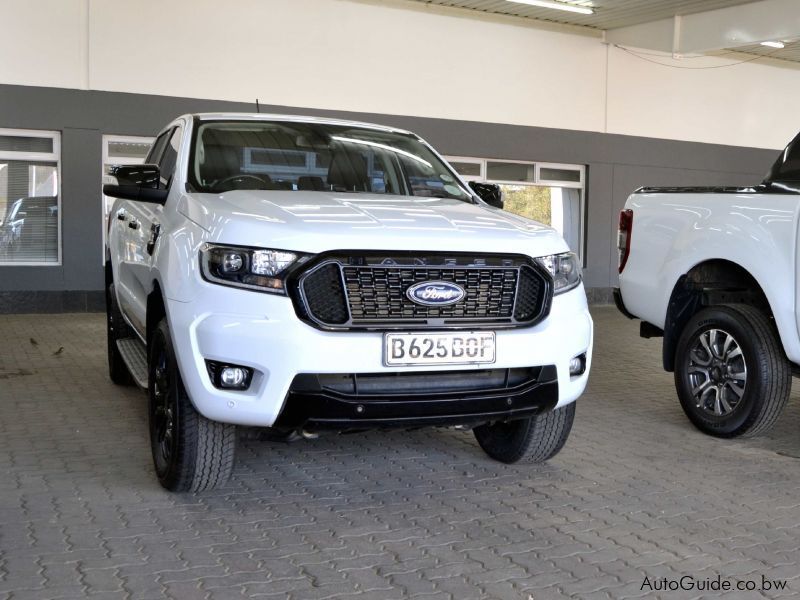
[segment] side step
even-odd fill
[[[148,386],[148,378],[147,355],[145,344],[135,337],[130,337],[117,340],[117,346],[124,361],[131,375],[137,384],[145,390]]]

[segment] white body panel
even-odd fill
[[[476,369],[474,365],[415,367],[385,367],[382,362],[383,334],[379,332],[331,332],[321,331],[299,321],[289,298],[232,289],[205,283],[207,288],[201,296],[188,303],[169,301],[167,308],[172,333],[185,386],[199,412],[213,420],[255,426],[271,426],[282,408],[284,399],[294,376],[300,373],[365,373],[458,370]],[[593,327],[582,286],[556,298],[549,318],[533,328],[497,331],[497,356],[492,368],[516,367],[555,364],[558,371],[559,407],[575,400],[584,392],[591,363]],[[257,373],[249,390],[245,392],[231,392],[214,388],[209,379],[203,362],[205,358],[253,367]],[[569,377],[568,360],[587,351],[587,372],[579,377]]]
[[[270,247],[314,253],[334,249],[429,250],[472,251],[489,243],[492,252],[508,252],[538,256],[568,251],[568,247],[556,230],[492,207],[481,207],[454,199],[390,196],[380,194],[282,191],[249,191],[241,190],[218,195],[206,194],[184,194],[179,201],[179,212],[207,231],[208,242]]]
[[[555,230],[485,205],[439,198],[296,191],[233,191],[220,194],[194,194],[185,192],[187,160],[192,120],[182,120],[186,127],[168,200],[164,206],[130,201],[117,201],[112,212],[108,243],[118,300],[128,321],[143,335],[148,294],[158,285],[163,295],[180,371],[190,397],[200,414],[217,421],[256,426],[271,426],[278,416],[293,378],[300,373],[368,373],[475,369],[474,365],[384,367],[382,332],[321,331],[299,320],[290,297],[208,283],[200,274],[199,251],[206,242],[282,249],[313,254],[334,250],[391,250],[511,253],[535,257],[567,252],[568,246]],[[582,284],[572,290],[554,297],[550,316],[534,327],[497,330],[495,368],[557,365],[560,406],[575,401],[585,389],[591,364],[593,327]],[[205,364],[206,359],[252,367],[256,374],[248,391],[225,391],[212,386]],[[586,352],[586,372],[574,377],[569,376],[569,360]],[[151,255],[144,251],[151,223],[160,223],[161,233]],[[115,216],[120,209],[142,221],[139,230],[133,230]],[[267,115],[248,117],[276,119]]]
[[[722,259],[735,263],[749,272],[762,288],[772,309],[785,351],[791,361],[800,363],[800,345],[796,315],[798,213],[800,209],[800,196],[791,194],[727,193],[647,193],[631,195],[624,208],[634,210],[630,257],[620,278],[620,288],[626,308],[634,315],[659,327],[664,327],[670,297],[678,279],[696,265],[712,259]]]

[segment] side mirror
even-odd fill
[[[107,184],[103,186],[103,193],[108,196],[130,200],[163,204],[167,200],[168,190],[159,189],[160,175],[159,166],[151,164],[142,165],[115,165],[109,168],[109,175],[117,179],[118,184]]]
[[[473,191],[486,203],[494,207],[502,209],[504,207],[504,203],[500,186],[496,184],[478,182],[474,181],[470,181],[468,184]]]

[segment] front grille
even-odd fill
[[[540,306],[541,294],[545,291],[539,280],[538,274],[531,268],[527,266],[523,266],[520,270],[518,290],[516,300],[516,304],[514,312],[514,318],[519,321],[527,321],[535,317]]]
[[[517,268],[501,269],[434,269],[401,267],[381,268],[345,266],[343,270],[346,289],[353,321],[427,320],[431,318],[458,319],[508,318],[512,316],[518,273]],[[455,304],[442,307],[422,306],[411,301],[406,295],[406,290],[413,285],[426,281],[444,281],[459,284],[466,292],[465,299]]]
[[[298,276],[293,295],[298,314],[318,326],[329,329],[371,329],[481,327],[488,328],[529,326],[541,321],[548,314],[552,293],[552,281],[546,271],[525,257],[513,255],[484,255],[479,257],[442,255],[411,255],[384,257],[371,255],[329,255],[320,257]],[[412,301],[406,293],[411,286],[428,281],[439,281],[457,284],[465,291],[464,297],[456,303],[444,306],[425,306]]]
[[[347,303],[342,285],[341,271],[338,265],[334,263],[328,263],[317,270],[312,277],[306,278],[303,288],[308,310],[312,314],[323,323],[334,325],[341,325],[348,321]]]

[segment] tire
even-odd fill
[[[110,284],[106,291],[107,340],[107,348],[109,375],[112,382],[118,385],[128,386],[133,385],[134,381],[127,367],[117,346],[117,340],[132,336],[133,332],[124,320],[120,311],[116,300],[114,284]]]
[[[729,304],[710,307],[702,310],[692,317],[686,325],[676,347],[674,379],[681,406],[692,424],[704,433],[718,437],[756,436],[765,433],[774,425],[787,402],[791,387],[791,368],[785,356],[775,327],[763,313],[752,306],[739,304]]]
[[[197,492],[212,489],[223,485],[228,481],[234,464],[237,433],[236,426],[208,420],[196,411],[184,387],[176,359],[168,325],[164,318],[153,333],[149,347],[148,376],[149,407],[148,411],[151,447],[156,474],[162,487],[174,492]]]
[[[511,464],[519,462],[530,463],[539,463],[544,462],[555,456],[564,446],[569,436],[573,424],[575,412],[575,401],[565,406],[530,418],[506,422],[482,425],[475,428],[473,432],[481,448],[492,458],[501,462]]]

